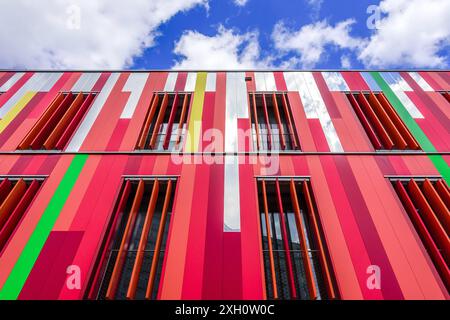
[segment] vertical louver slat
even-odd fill
[[[91,287],[88,294],[88,299],[96,299],[97,295],[100,277],[102,271],[101,264],[106,258],[108,253],[108,248],[112,243],[115,232],[110,232],[107,236],[105,243],[101,252],[93,278],[91,282]],[[116,231],[118,225],[119,219],[123,213],[125,209],[126,204],[131,191],[131,183],[128,179],[125,184],[123,191],[115,211],[113,220],[111,226],[111,230]]]
[[[169,95],[168,94],[164,94],[161,105],[158,111],[158,114],[154,128],[150,139],[149,146],[150,149],[154,149],[158,133],[160,131],[160,127],[164,118],[165,113],[168,103],[169,99]]]
[[[1,229],[0,227],[0,252],[3,247],[19,222],[38,190],[40,185],[37,180],[33,180],[20,200],[12,212],[7,219],[5,223]]]
[[[264,117],[266,124],[266,132],[268,150],[271,150],[272,148],[272,136],[271,127],[269,119],[268,110],[265,96],[266,95],[262,94],[263,108],[264,113]]]
[[[171,139],[172,132],[172,128],[178,106],[178,100],[179,96],[176,92],[173,102],[168,122],[165,136],[163,144],[163,149],[168,149],[169,144]]]
[[[183,127],[186,120],[185,119],[187,115],[187,111],[190,98],[190,96],[189,94],[185,94],[183,98],[182,110],[181,113],[178,125],[177,131],[177,135],[175,140],[177,147],[179,143],[180,143],[182,135]]]
[[[292,146],[293,150],[299,149],[295,132],[293,123],[291,118],[290,109],[287,102],[286,93],[282,94],[282,104],[284,113],[288,123],[288,128],[290,135],[290,139]]]
[[[273,253],[272,240],[272,234],[271,236],[269,217],[268,211],[267,194],[266,185],[265,181],[262,181],[262,189],[264,209],[265,224],[266,228],[266,232],[268,244],[269,259],[270,263],[271,282],[274,300],[278,298],[277,281],[276,282],[275,266]]]
[[[256,95],[255,93],[251,93],[250,95],[251,97],[250,102],[252,106],[253,115],[252,119],[255,127],[256,136],[256,140],[257,150],[260,150],[261,146],[260,137],[260,133],[258,120],[258,116],[256,104]]]
[[[365,114],[356,100],[353,94],[349,93],[351,94],[347,94],[347,96],[356,113],[368,136],[374,146],[375,149],[382,149],[382,145],[375,132],[373,128],[369,122]]]
[[[317,217],[309,187],[309,183],[304,182],[303,185],[303,192],[305,196],[306,200],[307,208],[309,216],[310,217],[315,240],[319,251],[319,258],[322,269],[324,276],[324,280],[327,291],[328,297],[331,299],[335,299],[337,295],[332,281],[330,268],[325,254],[326,253],[324,244],[323,243],[319,227],[318,217]]]
[[[18,148],[20,150],[28,149],[31,143],[44,126],[47,121],[48,121],[55,111],[60,105],[65,98],[64,94],[59,93],[37,122],[36,123],[25,137],[19,145]]]
[[[277,179],[275,182],[276,193],[279,212],[280,218],[280,225],[283,239],[283,243],[286,256],[286,264],[288,272],[289,281],[291,296],[295,299],[297,295],[295,284],[293,266],[288,240],[288,237],[286,227],[286,221],[285,214],[283,208],[279,182]]]
[[[156,109],[158,105],[159,99],[159,95],[157,94],[153,94],[151,104],[150,102],[150,107],[146,116],[143,128],[142,128],[139,140],[137,145],[137,149],[143,149],[145,148],[145,144],[148,138],[148,133],[150,129]]]
[[[9,193],[12,185],[10,180],[8,179],[4,179],[0,184],[0,206]]]
[[[17,179],[13,178],[4,178],[0,183],[0,252],[1,252],[16,228],[20,222],[35,196],[36,195],[41,184],[41,180],[30,177]]]
[[[164,93],[154,93],[153,97],[136,145],[136,149],[141,150],[174,150],[178,148],[184,133],[184,128],[189,110],[190,99],[191,93],[179,92],[170,93],[165,91]]]
[[[450,214],[449,210],[433,186],[429,179],[425,179],[423,186],[423,191],[425,196],[442,225],[445,230],[450,230]]]
[[[445,246],[445,238],[443,242],[436,235],[436,226],[438,222],[425,198],[421,193],[418,183],[414,179],[410,179],[403,182],[397,179],[392,182],[399,198],[403,205],[411,221],[431,258],[445,285],[448,291],[450,288],[450,282],[449,257],[443,245]],[[429,179],[425,179],[422,186],[426,194],[432,192],[432,189],[436,190],[442,186],[442,179],[433,182]],[[434,195],[440,197],[439,192]],[[448,234],[448,228],[444,232]],[[448,243],[448,235],[447,240]]]
[[[0,229],[3,227],[11,212],[17,205],[25,192],[27,187],[25,181],[21,178],[14,186],[8,195],[0,206]]]
[[[281,148],[283,151],[286,147],[286,144],[284,134],[284,130],[282,124],[277,101],[275,93],[273,93],[272,96],[272,105],[274,110],[275,116],[278,126],[279,135],[280,139]]]
[[[450,207],[450,192],[448,187],[445,183],[444,180],[440,179],[441,180],[437,180],[435,183],[436,190],[447,207]]]
[[[159,285],[162,269],[162,263],[165,253],[169,227],[172,214],[171,204],[173,200],[176,182],[175,178],[163,178],[134,177],[125,179],[125,184],[118,196],[118,200],[114,213],[108,226],[107,233],[99,251],[94,270],[88,283],[87,297],[91,299],[151,299],[158,298]]]
[[[299,201],[297,195],[294,179],[290,179],[290,193],[295,215],[298,233],[300,237],[300,244],[302,252],[303,260],[309,292],[311,299],[317,299],[317,293],[316,288],[314,282],[314,277],[311,264],[309,258],[309,249],[308,251],[306,236],[304,230],[306,230],[301,217]]]
[[[51,150],[62,150],[79,124],[90,105],[91,105],[95,95],[94,93],[84,94],[86,93],[70,93],[59,93],[36,123],[22,141],[17,148],[20,150],[31,149],[38,150],[42,149]]]
[[[263,251],[263,259],[265,274],[266,295],[268,299],[337,299],[337,293],[332,276],[331,267],[328,262],[326,247],[322,239],[322,232],[319,226],[320,222],[315,212],[315,205],[308,187],[308,181],[277,177],[266,179],[258,179],[258,194],[260,213],[261,238]]]
[[[159,181],[155,180],[152,191],[149,204],[146,215],[137,252],[129,285],[127,295],[128,299],[135,299],[136,290],[143,261],[144,256],[144,252],[146,248],[148,238],[148,234],[150,229],[155,208],[158,197],[159,191]]]
[[[388,101],[384,95],[385,94],[378,93],[376,96],[391,120],[394,122],[395,126],[406,142],[408,149],[416,150],[420,149],[418,144],[401,119],[392,106]]]
[[[161,246],[163,238],[163,234],[165,226],[165,222],[171,196],[172,186],[172,180],[169,180],[166,191],[162,212],[155,245],[154,253],[152,261],[146,293],[145,298],[147,299],[151,299],[154,288],[156,272],[160,251]]]
[[[380,150],[384,149],[391,150],[418,150],[421,148],[408,129],[382,92],[375,93],[370,91],[367,93],[362,92],[352,93],[347,93],[346,95],[351,105],[359,119],[373,145],[376,150]]]
[[[359,101],[360,105],[363,109],[364,113],[367,114],[368,118],[370,119],[373,126],[383,144],[383,147],[389,150],[394,149],[394,144],[391,138],[390,138],[383,125],[370,104],[363,93],[359,93],[357,96],[357,101]]]
[[[255,151],[262,150],[276,150],[280,151],[287,150],[296,150],[300,149],[294,124],[292,118],[286,93],[282,92],[273,92],[269,93],[261,92],[249,92],[248,97],[250,109],[250,121],[252,132],[253,145],[257,147]]]
[[[83,94],[79,93],[72,102],[67,110],[49,135],[46,140],[43,144],[44,148],[48,150],[53,149],[57,141],[62,133],[67,127],[70,121],[73,117],[77,111],[79,107],[83,101]]]
[[[116,294],[117,289],[122,271],[129,243],[134,227],[144,191],[144,181],[140,179],[137,189],[125,229],[124,233],[118,253],[111,278],[106,296],[107,299],[114,299]]]
[[[419,213],[424,221],[438,247],[443,251],[444,260],[448,261],[450,254],[450,241],[448,236],[446,232],[437,218],[428,202],[424,196],[417,183],[413,178],[408,183],[407,187],[411,198],[412,198],[414,203],[419,210]]]
[[[46,138],[57,124],[59,119],[64,113],[73,100],[73,93],[68,93],[65,97],[61,104],[56,108],[54,112],[47,121],[31,143],[30,145],[31,149],[38,150],[36,149],[41,149]]]
[[[368,95],[368,99],[374,111],[382,122],[387,133],[388,132],[390,137],[394,143],[396,148],[402,150],[406,148],[407,144],[398,131],[396,127],[380,103],[371,91]]]

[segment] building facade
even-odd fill
[[[410,71],[388,72],[356,71],[298,72],[294,71],[196,72],[155,71],[87,72],[0,72],[0,299],[449,299],[450,280],[450,191],[450,71]]]

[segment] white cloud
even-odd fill
[[[283,53],[294,52],[297,56],[290,59],[291,67],[300,66],[304,68],[312,68],[319,62],[328,48],[347,49],[355,50],[361,47],[364,43],[363,39],[350,36],[351,26],[355,21],[351,18],[337,23],[334,27],[325,20],[303,26],[298,30],[292,30],[286,27],[284,23],[280,22],[275,25],[272,36],[276,49]]]
[[[235,4],[235,5],[240,6],[245,6],[249,0],[233,0]]]
[[[379,7],[385,17],[381,19],[378,30],[372,36],[369,43],[361,52],[359,57],[366,66],[377,67],[407,66],[418,67],[442,67],[448,64],[447,58],[439,54],[439,50],[450,44],[450,0],[382,0]]]
[[[234,30],[219,26],[217,34],[213,36],[208,36],[193,30],[185,31],[179,40],[175,45],[174,53],[182,57],[174,65],[174,69],[246,69],[267,67],[269,64],[269,58],[261,59],[257,31],[248,32],[241,34]]]
[[[312,11],[310,15],[313,20],[317,20],[319,17],[320,12],[323,2],[323,0],[306,0],[307,4],[311,7]]]
[[[155,38],[158,34],[157,27],[179,12],[188,10],[197,5],[208,5],[207,0],[131,0],[127,1],[113,0],[42,0],[38,1],[26,0],[2,1],[0,13],[1,26],[0,31],[0,65],[4,68],[122,68],[132,64],[133,57],[139,56],[144,48],[154,45]],[[81,22],[77,29],[77,21]],[[78,20],[77,10],[80,14]]]

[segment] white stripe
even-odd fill
[[[8,90],[12,88],[11,87],[26,73],[22,72],[17,72],[19,73],[16,73],[11,77],[0,87],[0,91],[4,91],[3,92]]]
[[[226,94],[225,117],[225,152],[237,152],[237,120],[236,99],[237,95],[236,88],[237,90],[236,81],[236,73],[232,72],[228,72],[226,82]]]
[[[266,82],[265,77],[263,72],[256,72],[254,73],[255,81],[255,85],[256,91],[267,91],[266,88]]]
[[[324,78],[329,90],[332,91],[348,91],[350,90],[341,73],[337,72],[322,72],[322,74]]]
[[[300,93],[305,111],[311,118],[318,118],[321,125],[329,147],[331,152],[342,152],[343,150],[342,146],[327,109],[313,76],[310,72],[302,72],[298,78],[300,85]]]
[[[186,84],[185,85],[185,90],[183,91],[189,92],[193,92],[195,91],[195,87],[196,83],[197,73],[195,72],[189,72],[187,76]]]
[[[111,92],[121,73],[112,73],[109,77],[104,86],[100,92],[95,99],[93,104],[86,115],[78,129],[72,138],[66,150],[66,151],[71,152],[77,152],[80,148],[85,139],[89,132],[93,124],[97,118],[100,112]]]
[[[216,73],[212,72],[210,72],[207,74],[206,85],[205,91],[209,92],[213,92],[216,91]]]
[[[124,108],[120,117],[122,119],[131,119],[134,113],[149,75],[149,73],[131,73],[126,82],[122,90],[122,91],[126,91],[131,92],[127,102]]]
[[[406,94],[405,91],[413,91],[410,87],[402,77],[398,73],[390,72],[380,72],[380,74],[400,101],[405,108],[410,114],[414,118],[418,119],[419,118],[425,118],[418,109]]]
[[[169,92],[170,92],[174,91],[176,82],[178,75],[178,73],[176,72],[170,72],[167,77],[164,89],[164,91]]]
[[[248,111],[249,107],[248,105],[247,86],[245,80],[245,73],[243,72],[238,72],[235,74],[236,88],[236,112],[237,118],[243,119],[248,119],[249,116]]]
[[[83,73],[77,81],[73,86],[70,91],[73,92],[87,92],[91,91],[95,84],[97,82],[101,75],[101,73]]]
[[[289,91],[299,91],[298,86],[296,80],[296,74],[293,72],[283,72],[283,74],[286,84],[288,92]]]
[[[224,173],[224,206],[223,210],[224,214],[224,219],[223,232],[240,232],[240,198],[239,175],[239,165],[237,156],[230,156],[225,156]]]
[[[18,101],[29,91],[34,92],[38,92],[44,87],[52,87],[57,80],[61,74],[59,73],[55,74],[51,73],[34,73],[26,82],[0,109],[0,118],[3,118]]]
[[[277,91],[276,84],[273,72],[265,72],[264,74],[266,86],[266,90],[269,91]]]
[[[420,87],[425,91],[434,91],[433,89],[418,72],[409,72],[409,74]]]

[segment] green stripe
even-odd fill
[[[422,149],[426,152],[437,152],[435,147],[425,134],[418,124],[406,109],[387,83],[384,80],[378,72],[370,72],[372,76],[378,84],[390,102],[396,110],[399,115],[413,135],[418,142]],[[428,155],[428,156],[438,171],[440,173],[447,183],[449,183],[450,177],[450,170],[448,165],[441,155]]]
[[[0,292],[0,299],[5,300],[12,300],[17,298],[43,247],[62,209],[88,157],[87,155],[76,155],[70,165],[62,179],[36,227],[29,239],[25,247]]]

